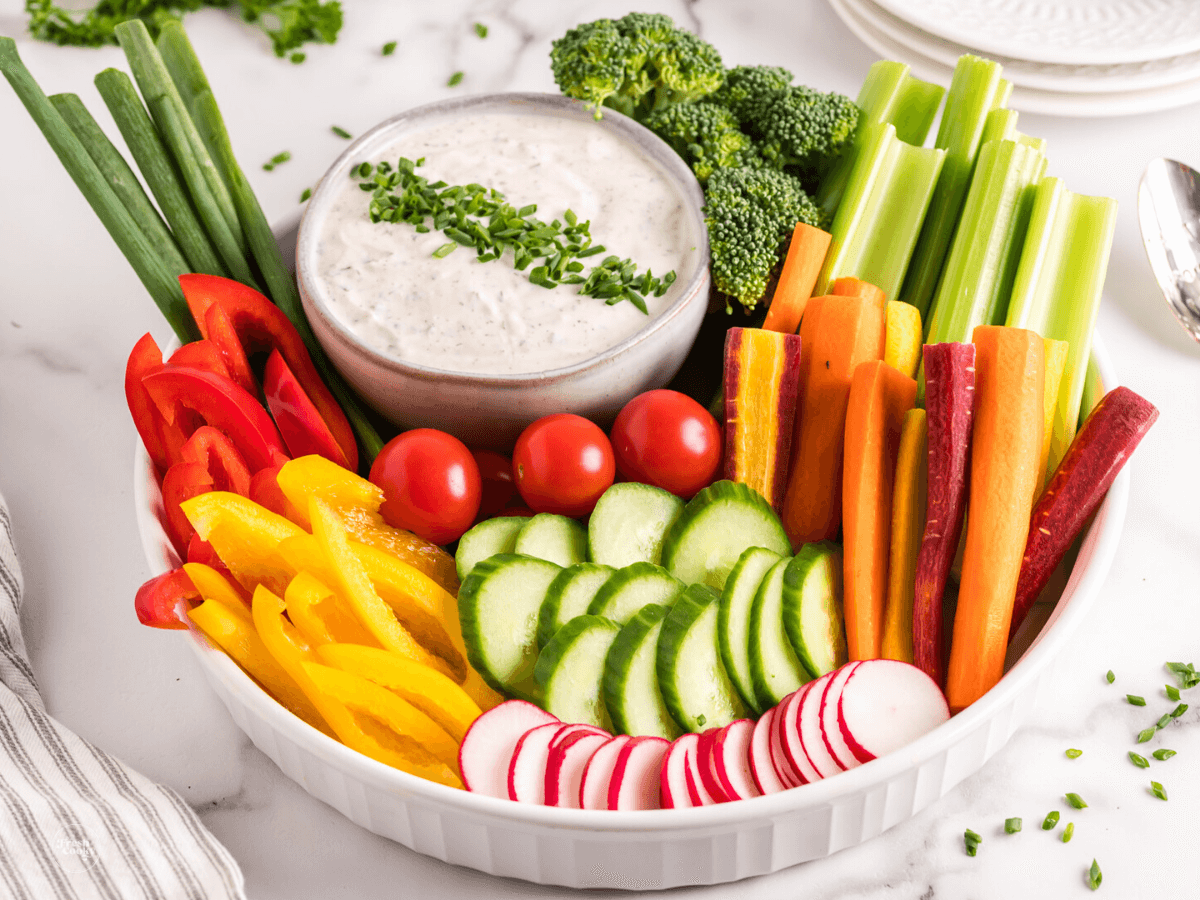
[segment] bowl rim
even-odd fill
[[[310,316],[316,314],[337,340],[378,367],[410,378],[477,386],[550,385],[594,368],[621,356],[659,332],[694,302],[708,303],[710,257],[703,211],[704,193],[692,170],[670,146],[649,129],[620,112],[606,108],[600,120],[581,101],[559,94],[531,92],[497,92],[445,99],[417,106],[385,119],[357,137],[322,175],[301,216],[295,251],[295,269],[303,303]],[[665,173],[679,193],[698,240],[696,252],[689,257],[688,278],[679,277],[669,290],[677,292],[673,302],[634,334],[600,353],[568,366],[526,373],[476,374],[404,362],[368,346],[331,313],[321,290],[309,288],[313,281],[304,260],[314,258],[318,229],[312,223],[339,194],[334,185],[349,176],[351,165],[377,153],[407,127],[431,119],[445,118],[482,108],[510,113],[524,104],[523,112],[596,124],[635,149]]]
[[[390,767],[358,753],[297,718],[260,688],[237,664],[189,623],[189,643],[209,678],[214,678],[269,727],[346,774],[373,788],[462,812],[483,820],[519,825],[530,831],[590,833],[618,839],[621,834],[716,833],[730,826],[810,809],[830,806],[841,797],[864,792],[930,760],[972,732],[1033,681],[1075,631],[1107,575],[1123,530],[1131,477],[1127,466],[1117,475],[1083,541],[1092,553],[1087,569],[1073,568],[1064,593],[1071,592],[1067,603],[1056,603],[1052,614],[1031,645],[994,688],[962,712],[905,747],[863,765],[797,789],[735,802],[696,808],[637,811],[601,811],[566,809],[513,802],[444,786]],[[139,442],[134,459],[134,501],[142,547],[155,575],[179,564],[157,517],[153,467]],[[1093,358],[1106,390],[1119,384],[1098,333],[1092,343]]]

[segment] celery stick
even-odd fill
[[[127,74],[111,67],[96,75],[95,83],[140,171],[188,261],[188,271],[224,276],[228,274],[206,234],[186,194],[179,174]]]
[[[135,19],[117,25],[115,31],[154,121],[178,165],[200,218],[232,277],[246,285],[259,286],[247,259],[248,249],[229,191],[217,170],[143,22]]]
[[[862,145],[831,228],[832,239],[817,285],[816,294],[824,294],[832,281],[840,277],[852,276],[878,286],[888,299],[894,298],[902,282],[945,156],[945,150],[915,147],[898,139],[893,124],[869,125],[864,132]]]
[[[981,147],[990,140],[1013,140],[1031,147],[1044,155],[1046,151],[1046,139],[1028,136],[1018,131],[1017,126],[1019,115],[1016,110],[999,107],[992,110],[987,116],[980,142]]]
[[[1031,329],[1046,338],[1067,341],[1070,347],[1057,405],[1048,468],[1053,471],[1064,456],[1077,430],[1091,347],[1091,339],[1109,259],[1116,218],[1117,203],[1114,199],[1076,194],[1066,189],[1061,179],[1046,176],[1037,187],[1025,243],[1013,287],[1006,325]]]
[[[172,271],[155,254],[151,244],[107,182],[87,150],[46,96],[22,62],[12,38],[0,37],[0,69],[43,134],[68,173],[105,227],[181,341],[195,340],[198,334],[176,278],[178,273]]]
[[[926,316],[940,277],[946,255],[959,219],[988,113],[994,108],[1004,106],[1012,86],[1000,77],[1001,67],[998,63],[964,54],[956,65],[935,145],[946,151],[946,159],[899,299],[913,304]]]
[[[869,125],[889,123],[895,126],[897,135],[902,141],[919,146],[924,144],[945,92],[941,86],[920,80],[909,74],[909,65],[894,61],[881,60],[872,65],[861,87],[856,102],[861,112],[858,129],[854,143],[842,156],[821,184],[816,201],[828,217],[832,218],[843,195],[846,183],[860,147],[865,127]]]
[[[178,274],[188,273],[189,267],[177,243],[156,209],[147,196],[139,180],[119,151],[108,138],[77,95],[68,93],[52,95],[48,98],[86,149],[118,199],[122,202],[166,268]]]
[[[1094,358],[1089,355],[1077,426],[1081,426],[1088,416],[1103,397],[1106,391]]]

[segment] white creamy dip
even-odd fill
[[[609,307],[602,299],[580,295],[576,284],[547,289],[529,282],[528,272],[513,269],[511,251],[501,259],[480,263],[473,248],[460,247],[442,259],[431,255],[449,239],[437,229],[423,234],[407,223],[371,222],[368,210],[372,194],[359,188],[359,179],[344,176],[324,218],[317,223],[316,267],[331,314],[369,347],[396,360],[445,371],[496,375],[530,373],[561,368],[586,360],[634,335],[672,304],[684,286],[679,280],[661,297],[646,296],[649,317],[626,300]],[[589,224],[593,242],[605,245],[606,253],[583,259],[584,273],[612,253],[660,276],[673,269],[682,276],[698,250],[682,197],[664,172],[634,146],[595,123],[527,113],[477,113],[438,120],[405,133],[369,162],[426,159],[418,173],[431,180],[457,184],[477,183],[500,191],[515,208],[537,203],[536,219],[561,221],[567,208]]]

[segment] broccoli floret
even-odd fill
[[[818,92],[804,86],[792,86],[775,96],[765,108],[757,124],[762,140],[762,155],[771,163],[780,168],[795,167],[810,185],[817,181],[851,141],[858,123],[860,111],[853,101],[841,94]]]
[[[552,43],[551,64],[556,82],[563,93],[582,100],[595,109],[598,118],[600,105],[610,106],[642,122],[652,112],[674,104],[694,101],[716,90],[722,83],[724,68],[717,49],[690,32],[676,27],[669,16],[655,14],[631,13],[618,20],[602,19],[579,26]]]
[[[706,190],[705,214],[710,246],[710,269],[715,289],[736,299],[751,310],[765,294],[774,268],[780,261],[780,250],[798,221],[820,227],[820,213],[796,177],[774,169],[750,166],[718,169],[709,180]]]
[[[650,115],[644,123],[667,142],[691,167],[701,184],[705,184],[716,169],[763,164],[752,139],[739,129],[737,120],[727,108],[708,103],[673,104]]]
[[[776,95],[788,89],[794,77],[790,71],[781,67],[763,66],[738,66],[727,70],[724,83],[720,89],[705,98],[706,102],[716,103],[729,109],[737,119],[740,125],[745,126],[753,133],[753,128],[762,118],[766,108]]]

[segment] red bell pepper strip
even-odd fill
[[[329,428],[278,350],[272,350],[263,373],[263,390],[267,404],[292,458],[317,454],[344,468],[353,469]],[[221,308],[215,304],[213,309]]]
[[[128,407],[144,447],[157,469],[160,480],[167,469],[180,459],[179,453],[188,436],[188,426],[193,424],[190,417],[169,424],[160,412],[142,383],[143,376],[162,367],[162,353],[150,333],[146,333],[134,346],[128,359],[125,375],[125,391]]]
[[[173,544],[181,556],[185,555],[195,530],[179,506],[182,502],[196,496],[214,490],[214,482],[205,465],[189,462],[179,462],[169,467],[162,481],[162,496],[166,517],[166,529]]]
[[[212,372],[226,378],[230,377],[229,370],[217,348],[214,343],[208,340],[199,340],[180,346],[170,357],[166,364],[177,366],[186,366]]]
[[[218,276],[202,274],[186,274],[178,277],[190,310],[203,331],[208,329],[207,310],[217,302],[225,309],[247,355],[262,349],[278,349],[331,432],[349,463],[348,468],[355,470],[358,464],[358,448],[349,421],[318,373],[299,334],[283,312],[262,294],[238,282]]]
[[[222,432],[206,424],[196,430],[181,449],[181,459],[185,462],[200,464],[206,469],[213,483],[213,490],[232,492],[249,497],[251,474],[246,463],[232,442]]]
[[[253,396],[231,380],[203,370],[167,365],[144,376],[141,382],[168,423],[177,422],[186,410],[192,410],[206,423],[223,432],[238,450],[252,472],[273,465],[286,452],[278,432],[268,413]]]
[[[222,305],[214,303],[208,308],[201,326],[210,341],[215,345],[227,367],[231,378],[253,395],[259,394],[257,382],[251,370],[245,349],[243,348],[228,314]]]
[[[184,600],[191,606],[193,601],[200,601],[200,595],[185,571],[181,568],[151,579],[143,584],[138,590],[135,596],[135,610],[141,623],[148,626],[166,629],[187,629],[186,624],[179,619],[176,611],[179,601]]]
[[[278,465],[263,469],[253,475],[251,481],[249,499],[272,512],[293,522],[308,522],[301,518],[278,484],[278,474],[284,463]]]

